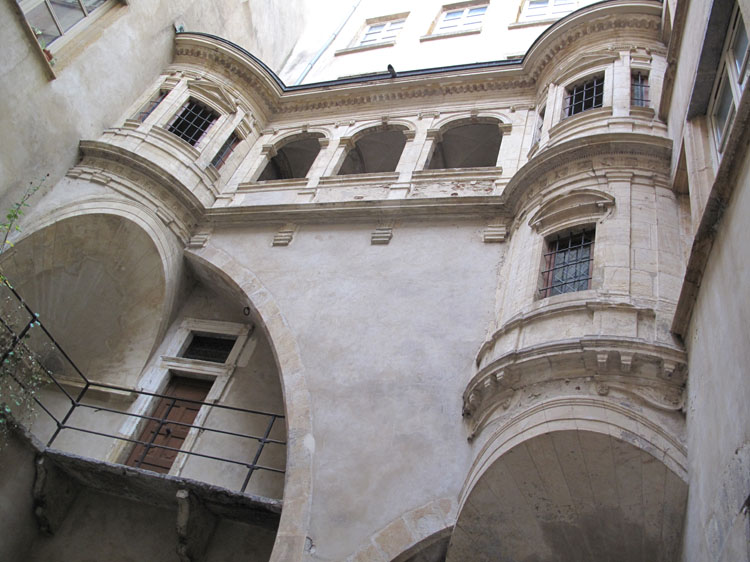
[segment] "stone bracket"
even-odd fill
[[[36,474],[32,492],[35,517],[40,530],[45,534],[52,535],[58,530],[64,521],[70,508],[78,494],[79,488],[78,484],[42,454],[39,454],[35,461]]]
[[[505,224],[495,223],[491,223],[483,230],[483,242],[488,243],[500,243],[505,242],[507,234],[507,229]]]
[[[185,489],[181,489],[176,492],[177,510],[177,553],[181,562],[203,562],[206,551],[217,525],[217,517],[206,508],[195,495]]]
[[[272,243],[272,246],[288,246],[292,241],[297,230],[297,226],[292,223],[288,223],[280,228],[278,232],[274,236]]]
[[[392,221],[387,223],[383,223],[374,229],[371,235],[371,245],[387,245],[390,241],[392,237],[392,231],[394,225]]]

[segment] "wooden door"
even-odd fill
[[[156,419],[147,421],[146,425],[138,440],[145,444],[136,444],[125,464],[161,473],[168,473],[179,451],[150,446],[151,444],[180,449],[191,428],[173,423],[192,424],[202,405],[182,400],[204,401],[213,382],[183,377],[173,376],[164,394],[168,396],[160,399],[152,415]]]

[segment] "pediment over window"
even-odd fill
[[[224,112],[231,115],[237,111],[237,101],[228,93],[224,87],[204,78],[196,80],[189,80],[187,84],[190,92],[197,97],[203,97],[206,102],[217,106]]]
[[[529,224],[536,232],[544,233],[551,228],[555,230],[585,222],[593,222],[598,221],[605,217],[615,205],[614,197],[601,191],[590,189],[578,189],[549,199],[530,217]]]

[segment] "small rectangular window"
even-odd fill
[[[631,76],[631,105],[639,107],[647,107],[650,105],[650,101],[648,79],[648,75],[644,72],[634,72]]]
[[[477,30],[481,29],[487,8],[487,5],[473,6],[464,8],[450,9],[446,10],[442,13],[432,34],[442,34],[456,32]]]
[[[540,282],[540,297],[542,298],[565,293],[586,290],[590,288],[593,258],[594,230],[590,229],[575,233],[567,233],[555,236],[547,239]]]
[[[734,63],[740,85],[740,89],[742,89],[746,68],[748,63],[749,47],[747,31],[741,13],[737,9],[737,15],[734,24],[734,28],[731,47],[731,57]]]
[[[183,358],[219,363],[225,363],[231,352],[236,341],[236,337],[200,334],[194,333],[191,338],[190,342],[182,355]]]
[[[211,165],[218,170],[221,168],[232,153],[240,141],[236,134],[232,133],[219,150],[211,162]]]
[[[194,146],[202,137],[216,118],[217,117],[215,113],[201,104],[192,100],[187,101],[168,127],[168,130]]]
[[[385,22],[375,23],[368,26],[358,45],[363,46],[387,42],[395,39],[405,23],[405,19],[401,18]]]
[[[604,79],[600,76],[578,84],[568,88],[565,103],[565,116],[569,117],[590,109],[602,107],[603,103],[603,93]]]
[[[521,20],[543,20],[555,18],[559,18],[575,10],[578,4],[578,0],[527,0],[522,15]]]
[[[166,96],[168,92],[164,90],[161,90],[147,102],[138,113],[135,118],[139,122],[143,123],[146,119],[156,108]]]

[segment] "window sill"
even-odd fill
[[[481,29],[477,29],[473,30],[457,31],[448,33],[428,35],[420,37],[420,42],[442,39],[445,39],[463,36],[473,35],[481,33]]]
[[[352,53],[363,52],[377,49],[382,48],[394,46],[396,43],[395,39],[390,41],[385,41],[369,45],[360,45],[346,48],[338,50],[334,52],[334,56],[338,56]]]

